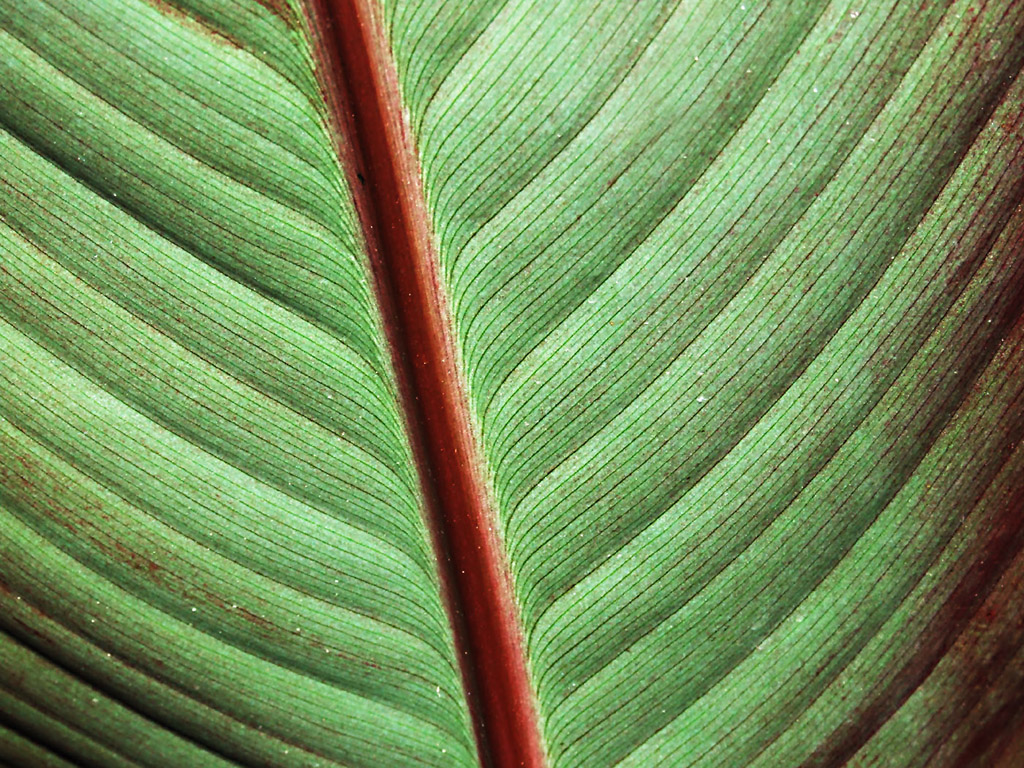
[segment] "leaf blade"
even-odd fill
[[[111,0],[103,3],[0,4],[0,392],[1,585],[0,655],[34,670],[0,685],[0,711],[24,736],[0,732],[0,748],[42,760],[204,764],[222,758],[246,764],[470,764],[477,761],[458,652],[487,667],[489,650],[453,639],[448,612],[522,631],[547,757],[552,765],[715,765],[954,764],[1012,753],[1022,671],[1020,619],[1020,476],[1024,170],[1021,11],[1011,0],[933,4],[816,2],[641,4],[364,2],[370,36],[387,33],[395,61],[381,48],[369,89],[387,101],[383,163],[398,174],[387,186],[332,87],[367,73],[333,72],[323,3]],[[444,343],[417,352],[415,322],[380,311],[394,243],[406,237]],[[498,543],[488,560],[500,577],[506,554],[517,605],[500,600],[501,584],[465,596],[468,577],[439,578],[453,533],[467,546]],[[460,461],[491,483],[472,526],[440,491]],[[418,191],[432,227],[415,228],[387,198]],[[450,376],[455,409],[434,408],[431,376]],[[432,418],[461,431],[456,441],[423,438]],[[64,687],[75,700],[58,713],[39,692]],[[483,760],[511,754],[484,725]],[[484,699],[511,695],[499,672],[484,679]],[[404,381],[405,357],[437,371]]]
[[[5,362],[5,547],[7,588],[51,617],[42,639],[67,626],[88,642],[72,645],[71,665],[78,667],[93,646],[108,652],[98,665],[135,664],[153,683],[116,676],[105,695],[159,721],[168,717],[192,739],[243,762],[374,764],[382,750],[396,764],[472,764],[475,750],[415,471],[355,210],[340,168],[306,37],[282,25],[268,28],[292,58],[275,66],[236,47],[230,29],[216,32],[191,18],[132,1],[104,5],[36,3],[3,8],[4,250],[2,345]],[[24,642],[50,644],[17,625],[4,625]],[[102,602],[103,620],[89,621],[93,596]],[[45,585],[64,579],[70,586],[58,597]],[[238,722],[222,746],[223,716]]]
[[[418,137],[474,408],[480,424],[520,603],[549,755],[555,765],[615,764],[635,753],[637,762],[746,764],[785,729],[789,714],[753,730],[727,731],[730,714],[773,699],[767,683],[736,687],[733,699],[715,697],[716,688],[804,599],[899,492],[1019,316],[1019,221],[1010,215],[1021,200],[1019,118],[1020,14],[1010,4],[928,6],[824,4],[679,5],[645,37],[643,9],[631,9],[630,27],[647,48],[591,110],[586,87],[558,91],[565,79],[581,83],[628,12],[552,3],[534,18],[506,3],[433,93],[410,95],[411,104],[427,103]],[[948,335],[928,346],[959,373],[940,385],[915,353],[942,320]],[[979,305],[955,303],[990,249],[1008,264],[969,290]],[[980,474],[1017,435],[1013,429],[985,454],[971,455]],[[802,681],[822,648],[810,660],[793,653],[789,674]],[[870,634],[872,613],[850,609],[860,631]],[[561,15],[540,34],[526,34],[543,14]],[[925,407],[894,425],[885,421],[917,401]],[[417,32],[400,28],[392,32],[397,45]],[[899,372],[914,358],[918,380]],[[914,577],[914,562],[889,581]]]

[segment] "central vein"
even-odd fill
[[[523,647],[521,630],[486,480],[484,464],[473,429],[430,229],[417,157],[402,108],[397,77],[380,21],[370,0],[323,0],[316,17],[331,24],[324,37],[331,50],[328,98],[353,151],[346,162],[364,232],[418,467],[441,569],[482,758],[497,768],[541,768],[545,762]]]

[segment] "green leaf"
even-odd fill
[[[680,766],[1014,766],[1021,759],[1024,697],[1024,10],[1015,2],[634,2],[395,0],[0,0],[0,763],[21,766],[421,765]]]

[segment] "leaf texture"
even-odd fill
[[[837,684],[849,663],[883,665],[872,645],[988,486],[1020,434],[1019,396],[1012,373],[987,420],[967,409],[970,395],[999,381],[991,360],[1020,313],[1020,118],[1021,14],[1012,5],[804,4],[639,4],[628,9],[552,3],[545,18],[506,3],[437,89],[407,80],[435,225],[521,605],[549,749],[556,764],[749,764],[771,744],[767,765],[797,764],[858,709],[883,706],[878,690],[857,678],[842,702],[810,709]],[[939,495],[942,441],[963,421],[974,439],[957,444],[976,461],[969,487]],[[901,561],[871,555],[868,541],[910,536],[926,508],[929,520]],[[399,67],[421,53],[396,9],[393,34]]]
[[[117,4],[3,4],[3,305],[4,577],[10,596],[40,611],[3,627],[84,678],[114,706],[122,700],[141,737],[168,725],[197,756],[178,763],[374,764],[382,751],[392,764],[471,762],[475,751],[416,478],[350,193],[339,167],[305,33],[261,13],[281,58],[258,58],[232,44],[229,33],[137,1]],[[12,694],[23,702],[16,724],[46,730],[38,718],[56,717],[126,762],[137,760],[97,707],[65,712],[37,690],[33,674]],[[140,750],[165,766],[172,752]]]
[[[1018,2],[653,2],[383,0],[369,4],[390,49],[437,260],[438,302],[448,310],[457,365],[514,597],[546,760],[551,766],[934,766],[1016,764],[1024,716],[1024,96],[1024,10]],[[28,765],[471,765],[492,760],[460,655],[459,614],[444,582],[446,552],[431,517],[431,471],[424,472],[366,228],[351,140],[330,89],[329,22],[320,4],[210,0],[0,1],[0,632],[0,761]]]

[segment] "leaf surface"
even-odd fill
[[[528,743],[487,702],[520,696],[549,766],[657,765],[776,766],[1015,764],[1024,717],[1024,448],[1024,12],[1017,2],[578,2],[403,0],[325,3],[0,0],[0,760],[23,765],[512,765],[501,732]],[[394,238],[406,237],[444,348],[419,347]],[[482,616],[510,634],[524,673],[524,695],[487,670],[507,658],[473,638]],[[467,545],[499,581],[481,591],[461,567]],[[377,44],[358,71],[344,46],[361,35]],[[451,512],[450,492],[481,504],[482,520]],[[435,411],[431,376],[461,411]],[[383,115],[368,119],[363,89],[381,98]],[[480,480],[452,492],[448,469]],[[379,163],[397,169],[393,197]]]

